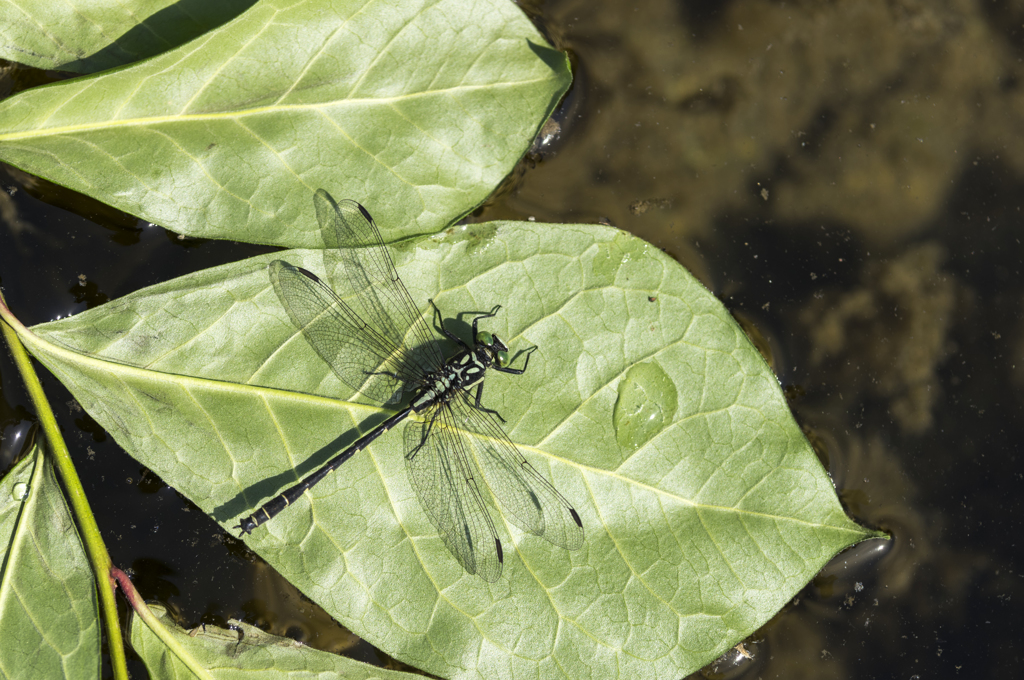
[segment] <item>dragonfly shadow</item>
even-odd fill
[[[346,431],[310,455],[294,468],[263,479],[240,492],[226,502],[213,509],[213,517],[219,522],[224,522],[235,517],[245,510],[253,506],[253,500],[270,498],[284,489],[291,486],[311,472],[319,468],[361,436],[389,417],[387,413],[369,417],[361,423],[359,429],[354,428]]]

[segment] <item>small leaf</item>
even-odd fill
[[[445,548],[420,506],[406,472],[402,435],[388,432],[246,540],[270,564],[346,626],[395,657],[440,676],[677,677],[698,669],[768,620],[837,552],[874,534],[845,517],[828,477],[788,410],[776,379],[723,306],[680,266],[656,248],[616,230],[597,226],[494,223],[461,228],[391,249],[400,275],[425,315],[432,297],[446,317],[505,305],[486,325],[515,351],[537,345],[526,374],[488,376],[483,402],[507,419],[506,431],[526,458],[579,510],[587,536],[582,548],[570,553],[493,516],[507,547],[503,576],[492,585],[466,574]],[[327,282],[341,274],[324,266],[325,252],[293,250],[212,269],[143,290],[83,314],[37,327],[24,342],[128,451],[228,528],[394,411],[352,402],[346,389],[293,326],[271,287],[266,265],[276,258],[309,269]]]
[[[247,678],[338,677],[347,680],[415,680],[423,676],[378,668],[346,657],[313,649],[288,638],[271,635],[251,625],[238,621],[230,621],[232,628],[226,629],[208,625],[190,632],[179,627],[169,618],[164,607],[150,606],[158,621],[172,637],[175,647],[169,647],[138,617],[134,617],[131,628],[131,645],[142,659],[153,678],[184,678],[195,677],[181,657],[187,654],[192,665],[207,669],[216,677],[231,677],[231,671],[241,671]]]
[[[479,205],[521,157],[571,81],[565,55],[549,48],[521,11],[507,0],[393,2],[389,0],[333,3],[263,0],[234,20],[178,48],[134,66],[25,91],[0,103],[0,159],[179,233],[298,247],[322,247],[318,226],[307,204],[316,188],[367,202],[371,195],[387,196],[387,203],[375,208],[378,220],[392,226],[393,237],[438,230]]]
[[[255,0],[121,0],[115,3],[90,0],[7,0],[0,5],[0,58],[43,69],[91,73],[138,61],[183,44],[240,13],[253,4]]]
[[[98,677],[101,665],[99,614],[93,573],[50,463],[38,445],[0,481],[0,538],[3,548],[0,561],[0,676],[33,678]]]

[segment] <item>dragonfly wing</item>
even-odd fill
[[[488,582],[495,582],[501,575],[503,558],[501,547],[476,479],[475,467],[467,457],[462,435],[451,423],[448,408],[441,406],[434,410],[426,422],[410,422],[405,429],[406,460],[411,481],[422,506],[448,549],[468,573],[478,575]]]
[[[409,348],[395,359],[409,372],[415,372],[425,365],[428,371],[441,368],[444,364],[444,358],[419,310],[399,277],[388,248],[368,211],[355,201],[345,200],[337,202],[322,188],[314,194],[314,206],[325,242],[340,259],[351,306],[360,317],[379,334],[389,339],[396,347]]]
[[[498,501],[511,521],[523,530],[542,537],[554,545],[571,550],[580,549],[584,540],[584,530],[578,513],[564,496],[526,460],[502,429],[495,415],[476,408],[469,393],[464,391],[450,402],[458,426],[477,434],[466,438],[471,451],[482,469],[488,489]]]
[[[386,402],[401,389],[403,383],[418,380],[421,373],[410,374],[403,364],[397,364],[392,360],[401,353],[390,339],[375,332],[343,301],[314,274],[276,259],[269,266],[269,276],[275,291],[292,322],[318,354],[348,386],[382,402]]]

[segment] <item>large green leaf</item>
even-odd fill
[[[565,56],[549,47],[521,11],[507,0],[337,0],[333,2],[263,0],[234,20],[176,49],[127,68],[30,90],[0,103],[0,159],[182,234],[300,247],[320,247],[319,231],[307,199],[319,186],[331,186],[335,194],[365,201],[373,194],[389,198],[376,212],[384,224],[401,225],[404,234],[433,232],[479,205],[520,158],[571,81]]]
[[[56,69],[82,73],[92,73],[143,59],[177,46],[228,20],[253,4],[254,0],[122,0],[116,2],[89,0],[5,0],[0,3],[0,58],[44,69]]]
[[[154,680],[166,678],[197,678],[194,668],[206,669],[214,677],[268,678],[273,680],[335,677],[350,680],[416,680],[423,676],[378,668],[352,659],[314,649],[297,643],[292,639],[274,636],[241,621],[230,621],[231,629],[203,626],[202,630],[186,631],[172,621],[163,607],[152,606],[156,621],[164,630],[154,632],[139,615],[133,618],[131,629],[131,644],[136,653],[141,657]]]
[[[0,482],[0,585],[0,678],[90,678],[99,676],[101,658],[98,604],[93,574],[50,463],[39,446],[35,446]]]
[[[508,546],[503,577],[491,585],[466,574],[445,548],[418,503],[406,474],[400,433],[388,433],[247,539],[254,550],[345,625],[399,659],[445,677],[677,677],[698,668],[765,622],[840,549],[873,535],[844,516],[828,477],[793,420],[773,374],[720,303],[680,266],[657,249],[614,229],[596,226],[494,223],[452,229],[440,236],[409,241],[393,251],[399,272],[423,310],[431,296],[447,316],[506,305],[487,325],[515,350],[538,345],[525,375],[488,377],[484,402],[507,418],[507,431],[526,457],[579,509],[587,534],[583,549],[569,553],[494,517]],[[146,289],[77,316],[24,331],[24,342],[127,450],[228,528],[388,413],[377,406],[343,401],[351,395],[293,327],[271,288],[266,265],[278,257],[328,277],[322,251],[295,250],[211,269]]]

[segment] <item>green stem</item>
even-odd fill
[[[114,675],[117,680],[128,680],[123,644],[114,596],[115,582],[111,575],[112,564],[89,506],[85,493],[40,382],[19,336],[31,336],[31,332],[13,316],[0,292],[0,327],[38,415],[40,423],[49,443],[55,464],[64,486],[97,580],[100,605],[107,632],[109,652]]]
[[[122,590],[136,614],[149,629],[183,665],[187,667],[198,680],[214,680],[214,675],[206,668],[179,642],[177,637],[167,628],[141,598],[126,574],[115,567],[112,570],[112,576],[121,586]]]

